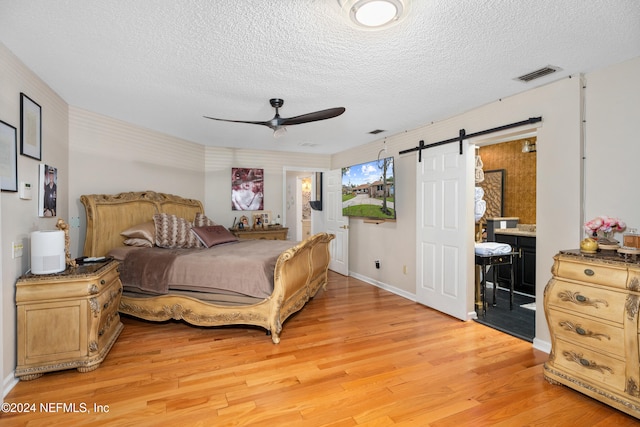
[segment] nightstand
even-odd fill
[[[263,228],[243,230],[234,229],[230,230],[234,235],[240,239],[252,239],[275,240],[286,240],[288,232],[288,228],[284,227],[266,227],[268,228]]]
[[[81,265],[75,268],[67,268],[64,272],[45,275],[26,274],[18,279],[16,285],[17,327],[17,364],[15,376],[23,380],[33,380],[47,372],[75,368],[81,372],[88,372],[97,368],[107,355],[123,328],[118,311],[122,290],[117,261]]]

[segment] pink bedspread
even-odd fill
[[[268,298],[273,291],[273,279],[275,264],[279,255],[284,251],[294,246],[298,242],[275,240],[241,240],[236,243],[225,244],[206,249],[119,248],[109,254],[122,260],[120,275],[123,286],[160,295],[169,293],[173,290],[184,290],[206,292],[226,291],[259,298]]]

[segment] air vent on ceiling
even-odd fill
[[[515,80],[524,82],[528,82],[533,80],[553,73],[557,71],[561,70],[561,68],[554,66],[547,66],[542,68],[526,74],[515,78]]]
[[[378,134],[384,132],[385,132],[385,130],[377,129],[369,132],[367,133],[371,134],[375,134],[373,135]]]

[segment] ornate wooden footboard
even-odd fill
[[[335,236],[325,233],[318,233],[280,254],[277,260],[274,272],[274,290],[271,296],[255,304],[232,306],[213,303],[186,296],[171,294],[145,298],[122,295],[119,312],[152,321],[183,320],[191,324],[202,326],[240,325],[254,325],[263,327],[269,331],[274,343],[279,343],[283,323],[291,315],[302,308],[308,300],[316,294],[320,287],[326,286],[329,258],[329,243]],[[196,212],[203,212],[202,205],[199,201],[161,193],[147,192],[122,193],[117,195],[84,195],[80,197],[87,214],[87,230],[84,252],[84,256],[103,256],[113,247],[124,245],[120,232],[150,218],[156,213],[167,212],[187,218],[193,218]]]

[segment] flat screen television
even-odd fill
[[[342,209],[343,215],[348,216],[376,219],[396,220],[395,200],[394,157],[388,157],[378,160],[342,168]]]

